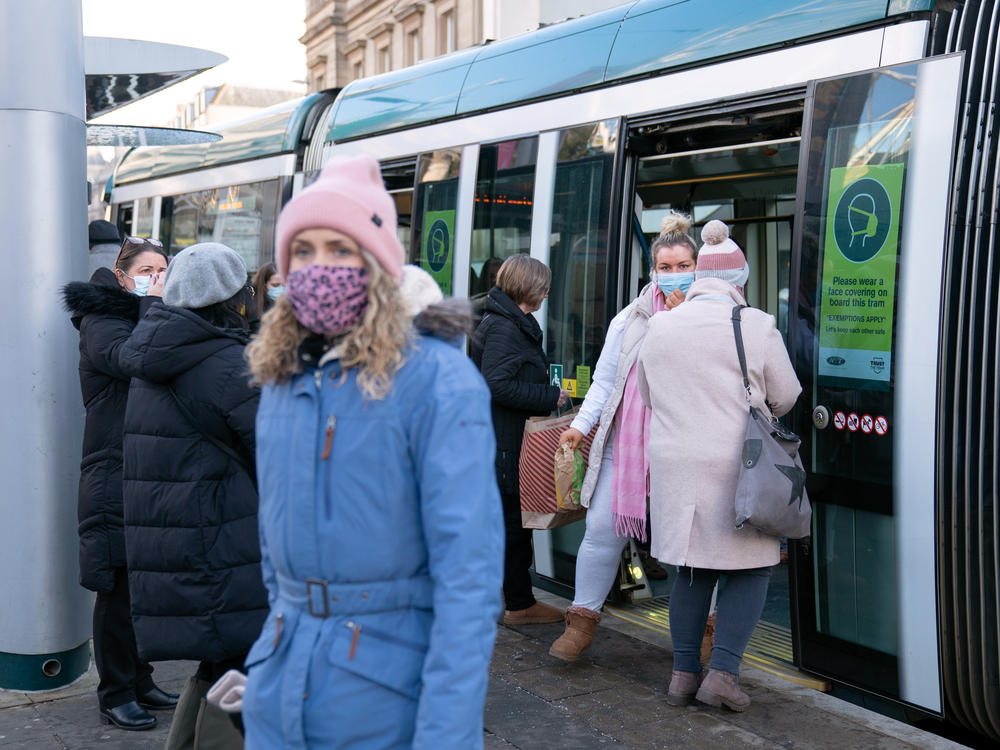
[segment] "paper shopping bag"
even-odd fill
[[[523,528],[548,529],[559,527],[583,518],[586,509],[580,507],[578,493],[576,504],[568,503],[566,507],[560,507],[555,481],[556,473],[555,460],[559,437],[569,426],[578,411],[577,407],[558,417],[533,417],[526,421],[519,466],[520,501]],[[585,467],[591,444],[597,427],[581,441],[578,451]]]

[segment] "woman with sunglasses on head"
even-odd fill
[[[80,335],[80,380],[86,415],[78,506],[80,546],[80,583],[97,594],[93,619],[94,657],[99,677],[97,692],[102,720],[128,730],[150,729],[157,720],[147,709],[171,708],[178,696],[161,692],[152,681],[152,667],[138,655],[130,611],[123,523],[122,464],[122,435],[130,378],[118,363],[118,353],[149,306],[162,294],[167,258],[160,242],[127,236],[123,242],[113,269],[98,267],[88,283],[74,282],[64,288],[64,302]]]

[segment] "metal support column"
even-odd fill
[[[0,366],[0,478],[0,655],[0,688],[34,690],[57,688],[78,678],[89,669],[92,596],[78,584],[77,493],[84,416],[78,379],[78,337],[61,305],[60,289],[67,281],[83,279],[87,265],[87,227],[86,130],[84,119],[84,53],[81,0],[0,0],[0,199],[0,226],[4,226],[2,248],[11,277],[3,296]]]

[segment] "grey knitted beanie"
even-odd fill
[[[247,269],[242,257],[232,249],[220,243],[206,242],[192,245],[180,252],[169,262],[164,283],[163,302],[169,305],[191,309],[197,309],[230,299],[247,283]]]

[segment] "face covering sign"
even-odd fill
[[[818,376],[873,381],[888,386],[891,369],[893,319],[900,210],[904,168],[902,163],[834,168],[830,170],[821,293]]]

